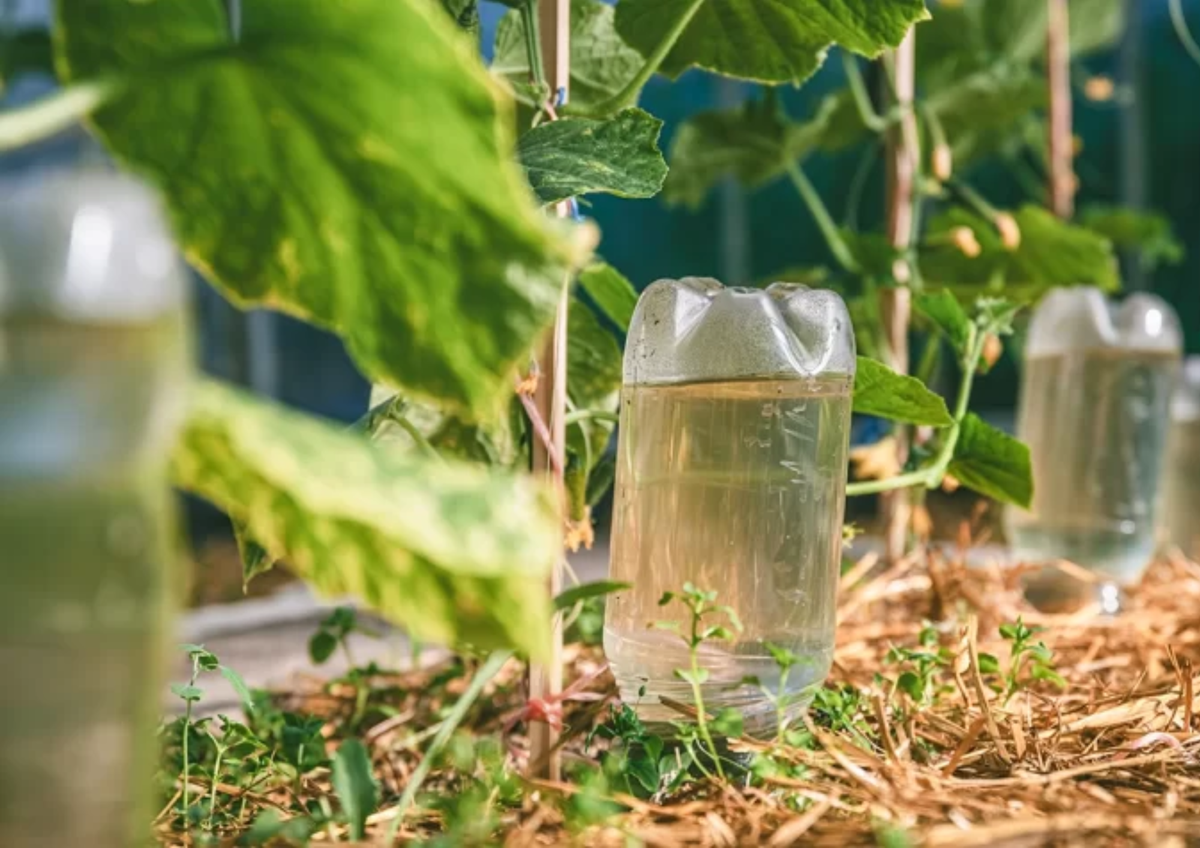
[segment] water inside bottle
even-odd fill
[[[153,730],[159,712],[161,667],[172,636],[168,623],[173,604],[173,511],[165,460],[185,388],[184,335],[178,315],[151,325],[88,327],[44,317],[17,316],[0,321],[0,537],[5,590],[0,595],[0,664],[16,697],[0,699],[0,845],[26,847],[76,845],[118,848],[137,843],[151,813],[138,802],[157,750]]]
[[[654,725],[683,718],[679,712],[660,702],[663,697],[688,704],[694,702],[690,686],[674,674],[690,665],[687,647],[678,634],[654,627],[656,622],[673,621],[688,629],[682,605],[658,606],[663,592],[678,592],[686,582],[718,593],[716,602],[734,608],[745,627],[731,642],[707,641],[701,649],[701,664],[711,675],[701,691],[709,713],[731,706],[742,713],[748,734],[767,735],[776,727],[776,709],[762,689],[779,696],[780,672],[767,647],[768,642],[791,651],[803,660],[789,671],[783,694],[788,717],[802,712],[827,674],[832,661],[853,379],[847,375],[625,387],[623,394],[610,577],[637,587],[609,598],[603,644],[625,703],[636,704],[642,719]]]
[[[1156,539],[1156,514],[1164,448],[1169,426],[1168,408],[1179,363],[1175,352],[1100,348],[1027,359],[1018,432],[1031,448],[1035,489],[1032,511],[1009,512],[1009,533],[1017,559],[1042,563],[1063,558],[1083,566],[1118,588],[1136,582],[1153,556]],[[1052,569],[1045,569],[1029,583],[1028,594],[1040,607],[1072,606],[1088,588]]]
[[[1200,559],[1200,419],[1176,420],[1172,423],[1168,446],[1164,490],[1165,526],[1167,541],[1176,546],[1188,557],[1194,560]]]

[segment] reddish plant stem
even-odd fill
[[[567,325],[570,291],[569,278],[564,281],[554,327],[540,358],[541,373],[534,401],[548,439],[534,444],[533,471],[547,474],[565,506],[563,478],[565,435],[567,356]],[[545,77],[551,91],[552,104],[559,98],[564,102],[568,93],[570,64],[570,0],[541,0],[538,7],[541,52],[545,62]],[[549,703],[561,695],[563,680],[562,658],[563,644],[562,618],[556,615],[553,620],[551,650],[547,664],[531,664],[529,676],[529,697]],[[540,721],[529,724],[531,777],[556,781],[561,779],[561,764],[556,743],[559,732],[548,722]],[[562,590],[562,561],[553,569],[547,590],[552,598]],[[567,204],[558,204],[557,211],[560,216],[568,215]]]
[[[1052,211],[1065,220],[1073,215],[1076,180],[1073,167],[1074,147],[1071,82],[1070,77],[1070,25],[1068,0],[1048,0],[1047,65],[1049,128],[1048,148],[1049,157],[1049,204]]]
[[[919,153],[919,139],[912,105],[915,91],[915,31],[911,30],[894,53],[894,96],[901,113],[900,122],[888,133],[887,234],[893,246],[907,254],[912,239],[914,222],[914,185]],[[897,261],[895,277],[900,286],[884,290],[880,295],[887,364],[898,373],[907,375],[909,368],[908,334],[911,315],[911,293],[907,285],[913,277],[908,258]],[[911,493],[905,489],[883,495],[881,504],[884,520],[885,555],[889,561],[896,562],[904,555],[911,515]],[[909,435],[903,427],[896,427],[897,458],[901,467],[908,458]]]

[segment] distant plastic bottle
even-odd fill
[[[1194,560],[1200,559],[1200,357],[1193,356],[1187,359],[1172,402],[1171,415],[1171,428],[1168,444],[1164,491],[1165,529],[1166,541]]]
[[[1099,579],[1094,583],[1083,582],[1056,568],[1045,568],[1029,578],[1026,588],[1028,599],[1044,609],[1068,609],[1095,600],[1109,613],[1119,608],[1122,588],[1137,582],[1154,555],[1160,486],[1169,421],[1169,405],[1179,365],[1182,340],[1177,318],[1170,306],[1156,296],[1135,294],[1116,305],[1094,288],[1078,288],[1053,290],[1038,306],[1030,324],[1019,408],[1018,436],[1031,447],[1035,496],[1031,511],[1008,510],[1008,531],[1017,560],[1044,564],[1064,559],[1092,571]]]
[[[176,437],[189,375],[184,305],[185,280],[155,199],[142,185],[119,175],[74,172],[46,175],[0,188],[0,573],[0,661],[7,695],[0,697],[0,844],[7,848],[126,848],[144,843],[149,834],[162,686],[176,592],[174,503],[167,476],[167,453]]]
[[[688,649],[678,634],[654,625],[674,621],[686,630],[689,622],[680,605],[659,606],[664,592],[677,592],[687,583],[718,594],[717,603],[733,607],[745,628],[730,641],[707,641],[699,653],[709,677],[702,687],[705,709],[737,708],[749,734],[768,734],[776,727],[776,709],[762,689],[778,696],[781,674],[769,646],[790,650],[801,662],[789,670],[783,694],[790,718],[804,710],[829,670],[832,660],[855,359],[854,335],[846,307],[836,294],[778,282],[765,290],[723,287],[713,279],[658,281],[644,292],[631,323],[624,367],[610,576],[634,586],[609,598],[603,643],[622,696],[648,723],[661,724],[681,717],[660,699],[693,703],[691,688],[674,673],[689,666]]]

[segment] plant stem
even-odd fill
[[[786,723],[785,719],[786,711],[786,685],[790,670],[790,666],[785,666],[781,669],[778,693],[776,700],[777,724],[777,740],[782,743],[784,735],[786,731]]]
[[[193,700],[189,697],[186,701],[182,743],[183,773],[182,799],[184,818],[184,832],[188,831],[188,814],[190,807],[190,775],[189,740],[192,722],[192,712]],[[193,656],[193,666],[189,686],[194,688],[199,672],[199,661]]]
[[[692,643],[689,649],[689,654],[691,670],[691,685],[697,713],[697,728],[713,759],[717,773],[721,780],[725,779],[719,755],[709,729],[701,688],[699,682],[699,667],[698,648],[699,641],[696,626],[699,620],[698,616],[693,616],[692,635]]]
[[[389,416],[414,442],[423,454],[440,462],[445,462],[445,460],[432,445],[425,436],[404,414],[399,413]]]
[[[369,437],[373,436],[381,424],[391,421],[401,427],[421,452],[431,458],[444,462],[444,458],[412,422],[407,417],[408,400],[397,397],[392,397],[371,408],[368,412],[350,426],[351,430],[365,433]]]
[[[223,756],[225,752],[225,748],[217,743],[216,739],[209,734],[210,739],[212,739],[217,751],[214,766],[210,798],[210,806],[207,823],[207,830],[212,831],[214,817],[217,803],[217,799],[219,779]]]
[[[921,469],[881,480],[871,480],[848,484],[846,488],[846,497],[853,497],[880,493],[919,486],[931,489],[940,486],[953,457],[960,435],[962,422],[966,415],[974,379],[983,350],[986,335],[972,324],[968,352],[962,359],[962,374],[954,412],[954,423],[949,427],[933,462]]]
[[[1047,115],[1048,143],[1048,162],[1050,174],[1049,205],[1054,214],[1062,219],[1068,219],[1073,215],[1076,180],[1074,169],[1072,95],[1070,76],[1070,14],[1068,0],[1046,0],[1048,11],[1046,66],[1048,92]]]
[[[467,689],[456,703],[432,740],[419,764],[412,774],[401,798],[394,809],[395,814],[388,831],[385,844],[390,846],[394,844],[405,815],[414,802],[416,795],[441,752],[484,688],[496,675],[512,655],[512,651],[500,650],[492,653],[476,673]]]
[[[533,83],[540,88],[544,88],[546,84],[544,65],[544,59],[541,45],[538,9],[538,0],[524,0],[519,9],[522,25],[527,58]]]
[[[608,117],[627,107],[635,105],[639,91],[658,70],[703,4],[706,0],[691,0],[690,4],[684,8],[681,14],[664,36],[663,40],[646,59],[645,63],[621,91],[607,100],[587,111],[576,111],[568,108],[564,110],[564,114],[574,114],[597,118]]]
[[[957,180],[952,180],[946,184],[950,191],[966,205],[995,226],[999,211],[984,198],[972,187],[968,184]]]
[[[915,376],[924,384],[928,386],[939,369],[941,346],[941,339],[936,335],[930,335],[927,339]]]
[[[881,480],[871,480],[848,484],[846,488],[846,497],[854,497],[880,493],[927,484],[929,477],[928,468],[917,471],[909,472]]]
[[[863,195],[870,176],[873,171],[880,152],[880,143],[878,139],[867,145],[855,171],[848,191],[846,209],[843,219],[845,228],[852,230],[858,230],[858,215]]]
[[[926,102],[922,102],[919,106],[920,115],[924,120],[929,131],[930,138],[935,149],[940,146],[949,148],[949,146],[942,123],[935,110]]]
[[[858,113],[865,126],[871,131],[878,134],[884,132],[894,122],[878,115],[874,110],[856,58],[848,52],[843,49],[842,57],[848,84]]]
[[[565,417],[565,422],[567,426],[586,420],[594,420],[605,421],[615,423],[619,423],[619,414],[600,410],[584,409],[568,413]]]
[[[835,259],[844,270],[851,273],[859,273],[861,269],[816,190],[797,163],[789,162],[787,166],[788,174],[801,197],[809,209]]]
[[[1200,47],[1190,30],[1184,14],[1182,0],[1169,0],[1168,5],[1172,25],[1178,37],[1189,55],[1196,63],[1200,65]]]
[[[72,126],[98,109],[115,96],[122,87],[109,79],[71,85],[24,107],[0,113],[0,152],[11,150],[49,137]]]

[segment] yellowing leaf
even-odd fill
[[[520,157],[530,182],[538,196],[544,203],[553,203],[573,196],[596,192],[626,197],[647,198],[659,193],[667,174],[667,166],[657,145],[662,122],[640,109],[629,108],[608,119],[570,118],[544,123],[522,136],[519,143]]]
[[[187,426],[172,459],[178,484],[223,508],[274,560],[285,560],[290,568],[327,596],[354,595],[422,640],[446,644],[469,643],[482,647],[515,646],[538,655],[547,648],[551,605],[544,583],[561,550],[560,522],[548,494],[532,480],[423,457],[370,443],[366,438],[209,381],[197,386]]]
[[[566,266],[583,254],[562,240],[537,208],[515,162],[511,103],[440,6],[423,0],[246,0],[239,39],[233,39],[223,0],[57,0],[59,65],[67,81],[117,76],[136,80],[93,118],[100,137],[121,162],[155,182],[165,193],[180,241],[190,259],[237,304],[267,304],[338,332],[361,369],[376,380],[479,416],[497,410],[511,391],[511,373],[552,319]]]
[[[898,45],[912,24],[929,17],[923,0],[619,0],[615,27],[627,42],[646,56],[654,51],[676,24],[699,3],[694,16],[662,65],[662,73],[674,78],[692,65],[729,76],[768,82],[784,82],[805,80],[822,64],[827,48],[835,44],[864,55],[877,56],[885,47]]]

